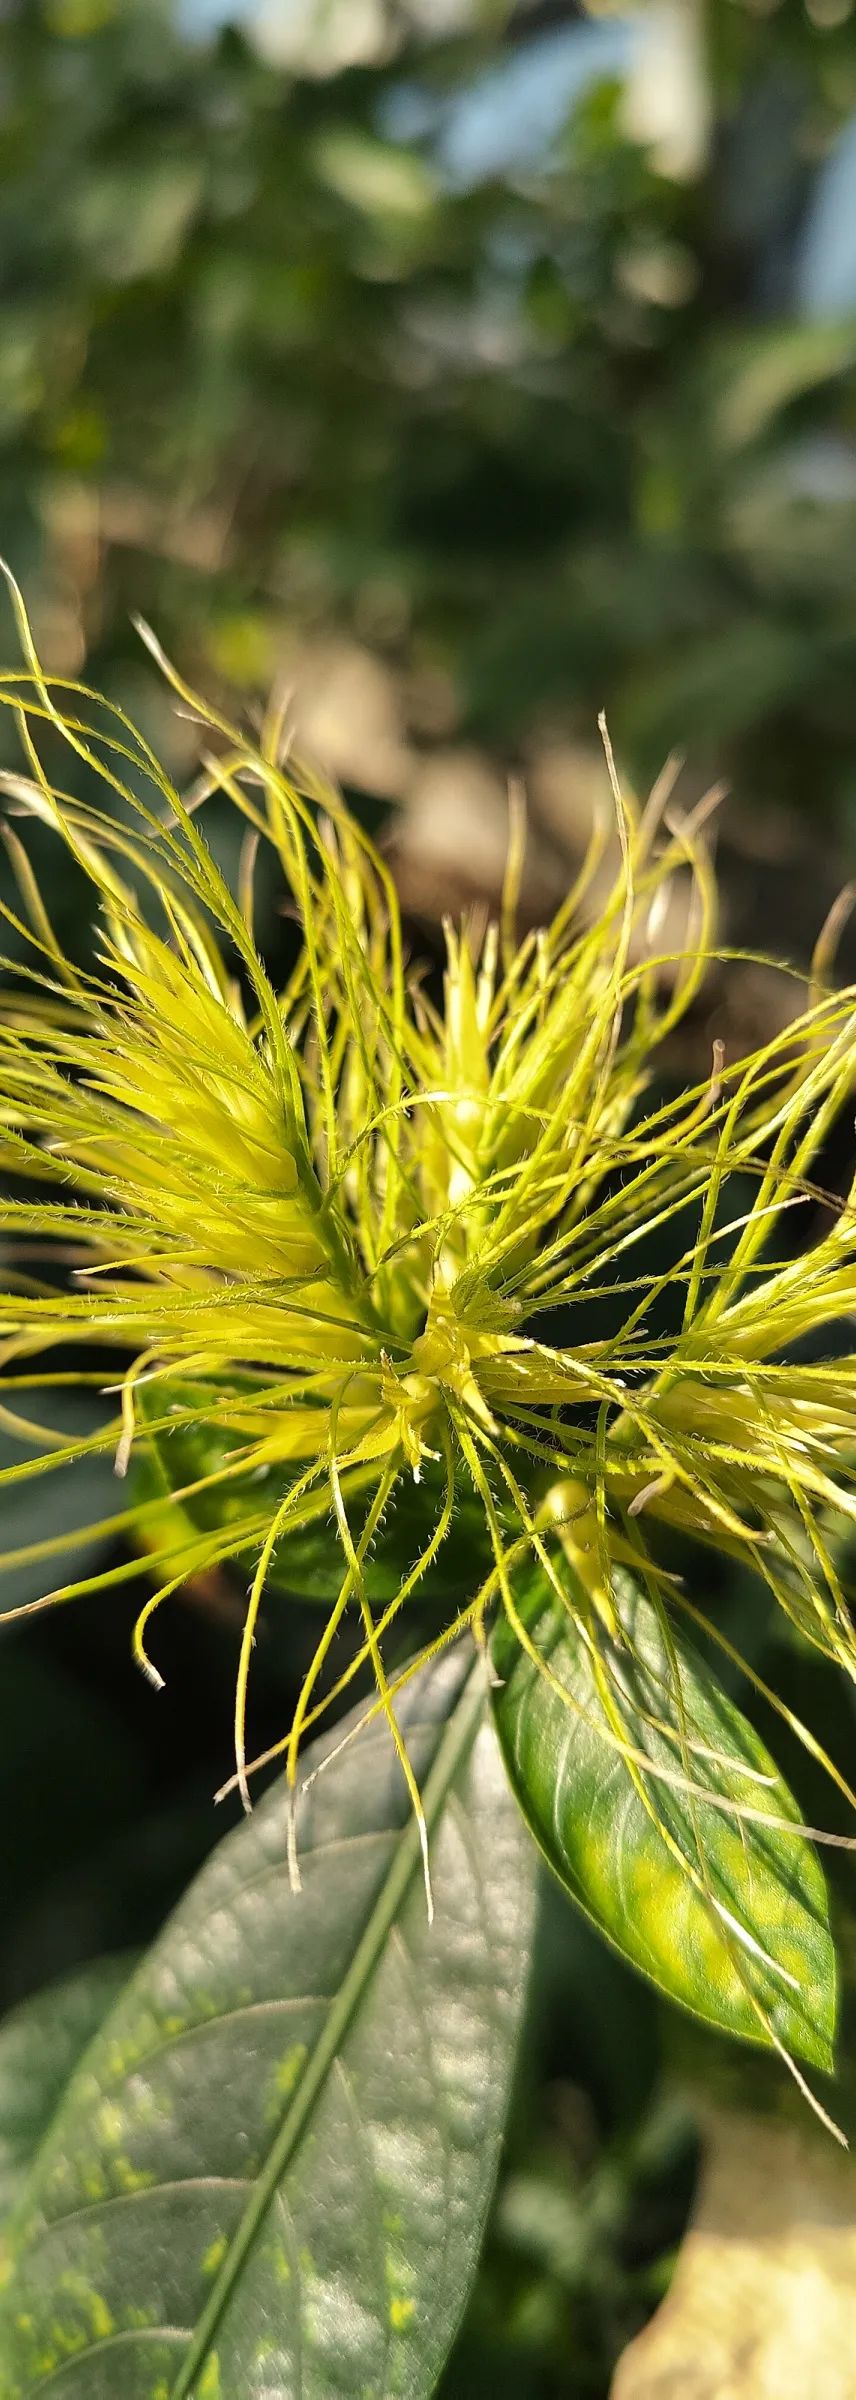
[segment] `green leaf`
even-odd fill
[[[343,126],[329,130],[317,144],[315,157],[319,175],[340,197],[371,218],[418,221],[430,213],[435,201],[435,187],[427,165],[414,150],[377,139],[363,131]]]
[[[46,1988],[10,2012],[0,2023],[0,2216],[6,2217],[18,2197],[39,2144],[47,2132],[69,2079],[128,1977],[131,1962],[127,1955],[98,1960]]]
[[[536,1858],[510,1793],[484,1702],[483,1676],[457,1648],[403,1693],[398,1714],[424,1798],[436,1906],[429,1926],[415,1822],[386,1728],[376,1720],[304,1795],[297,1824],[304,1890],[292,1896],[286,1876],[286,1811],[280,1786],[218,1850],[130,1983],[71,2087],[35,2171],[14,2230],[0,2316],[0,2384],[5,2400],[24,2400],[61,2375],[62,2400],[213,2400],[366,2400],[430,2394],[463,2309],[496,2168],[529,1952]]]
[[[786,1828],[800,1823],[797,1806],[759,1738],[677,1626],[666,1641],[658,1612],[627,1573],[616,1570],[613,1587],[627,1646],[600,1637],[600,1653],[627,1742],[651,1764],[640,1775],[644,1798],[615,1745],[588,1649],[542,1579],[528,1594],[526,1610],[537,1649],[569,1697],[570,1706],[521,1649],[496,1654],[507,1679],[494,1697],[495,1719],[512,1786],[538,1843],[566,1888],[615,1946],[668,1996],[724,2030],[757,2043],[775,2039],[825,2071],[831,2067],[835,2014],[835,1963],[823,1876],[811,1842]],[[688,1790],[680,1717],[692,1752]]]
[[[723,388],[715,416],[715,431],[725,450],[740,451],[766,433],[783,408],[853,367],[856,359],[856,332],[849,319],[828,324],[782,324],[719,348],[716,371]]]
[[[851,321],[781,324],[725,346],[718,355],[717,369],[722,388],[714,420],[715,433],[724,449],[738,451],[762,436],[782,409],[823,383],[852,369],[856,355],[856,331]]]

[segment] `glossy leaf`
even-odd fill
[[[0,2024],[0,2216],[6,2217],[17,2199],[39,2145],[48,2130],[72,2073],[128,1978],[131,1962],[127,1955],[98,1960],[55,1983],[11,2011]]]
[[[831,2067],[835,2012],[835,1969],[823,1875],[811,1842],[788,1829],[800,1825],[796,1804],[759,1738],[675,1624],[667,1646],[658,1613],[629,1576],[618,1570],[613,1581],[627,1646],[600,1637],[600,1653],[626,1741],[643,1761],[636,1783],[612,1733],[588,1649],[546,1587],[529,1595],[535,1644],[571,1705],[521,1650],[499,1660],[507,1680],[495,1696],[495,1718],[510,1778],[531,1829],[562,1883],[617,1948],[668,1996],[730,2033],[762,2043],[772,2037],[823,2070]]]
[[[12,2232],[10,2266],[0,2308],[0,2384],[5,2400],[24,2400],[61,2376],[63,2400],[216,2400],[365,2400],[415,2400],[432,2389],[467,2296],[497,2161],[529,1949],[535,1855],[510,1793],[484,1702],[483,1678],[459,1648],[408,1686],[398,1710],[425,1799],[436,1915],[428,1925],[416,1827],[387,1732],[378,1721],[311,1786],[298,1815],[303,1892],[288,1891],[285,1806],[280,1786],[217,1851],[129,1985],[69,2090]]]

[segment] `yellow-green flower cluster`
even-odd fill
[[[25,771],[5,781],[11,808],[48,826],[89,881],[100,927],[90,968],[71,966],[55,938],[19,834],[7,827],[22,900],[8,916],[27,947],[0,1024],[0,1144],[9,1189],[3,1219],[21,1264],[0,1306],[6,1423],[18,1392],[92,1374],[87,1349],[115,1349],[118,1415],[104,1434],[122,1472],[158,1431],[216,1432],[217,1454],[168,1514],[146,1495],[106,1522],[137,1533],[145,1554],[157,1514],[157,1583],[137,1626],[144,1663],[154,1607],[185,1578],[226,1561],[255,1561],[237,1679],[237,1776],[246,1794],[245,1707],[254,1632],[277,1549],[295,1529],[334,1523],[341,1579],[284,1747],[294,1782],[301,1735],[323,1707],[333,1639],[347,1610],[357,1611],[361,1635],[334,1690],[368,1657],[394,1729],[384,1638],[449,1544],[462,1493],[484,1511],[485,1573],[448,1626],[482,1638],[494,1603],[532,1648],[518,1596],[527,1559],[536,1558],[568,1605],[568,1563],[584,1624],[619,1634],[610,1575],[619,1562],[666,1589],[656,1529],[666,1523],[748,1562],[807,1639],[853,1674],[856,1646],[836,1564],[838,1531],[856,1514],[856,1375],[840,1330],[856,1304],[856,1216],[814,1189],[815,1157],[853,1082],[856,995],[817,984],[786,1031],[746,1060],[715,1056],[710,1076],[674,1097],[649,1097],[658,1051],[697,996],[715,943],[715,894],[700,824],[670,821],[662,792],[640,813],[613,782],[578,882],[550,927],[517,940],[514,901],[521,839],[515,828],[501,921],[448,927],[443,998],[408,966],[390,872],[338,797],[284,761],[283,727],[273,713],[256,744],[174,680],[185,704],[207,720],[213,754],[190,797],[182,801],[140,734],[95,694],[44,679],[18,602],[27,670],[0,678],[0,699],[20,722]],[[271,984],[253,939],[253,887],[263,876],[300,920],[303,946],[284,990]],[[372,1606],[366,1570],[396,1498],[413,1509],[413,1558],[392,1600]],[[241,871],[232,892],[206,843],[204,801],[216,789],[244,823]],[[660,930],[675,880],[685,885],[689,928],[679,956],[663,953]],[[45,735],[73,753],[81,796],[60,789],[41,764]],[[667,1277],[645,1263],[652,1230],[689,1228]],[[806,1210],[815,1238],[794,1260],[780,1239],[783,1211]],[[668,1279],[683,1296],[679,1334],[652,1331]],[[27,1269],[29,1243],[73,1270],[43,1284]],[[87,1447],[56,1442],[45,1471]],[[608,1298],[614,1326],[598,1331],[593,1303]],[[604,899],[603,860],[613,846],[618,870]]]

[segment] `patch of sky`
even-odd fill
[[[601,80],[626,75],[638,36],[632,24],[617,19],[599,26],[578,24],[553,30],[522,42],[495,65],[481,71],[466,88],[441,99],[415,83],[403,82],[385,95],[379,130],[395,141],[430,140],[438,165],[451,185],[466,188],[533,165],[549,153],[576,102]]]
[[[856,314],[856,119],[848,123],[817,175],[795,262],[795,298],[800,315],[814,322]]]

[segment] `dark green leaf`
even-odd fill
[[[6,2400],[21,2400],[61,2373],[63,2400],[206,2400],[340,2400],[430,2393],[454,2332],[475,2266],[505,2110],[529,1946],[535,1863],[485,1714],[481,1676],[457,1650],[419,1678],[402,1697],[399,1714],[426,1803],[436,1914],[428,1925],[416,1827],[387,1732],[376,1722],[310,1789],[298,1818],[303,1893],[288,1892],[285,1807],[279,1788],[217,1852],[124,1993],[72,2085],[36,2169],[16,2231],[0,2321],[0,2384]]]
[[[800,1825],[795,1803],[758,1736],[677,1627],[671,1629],[671,1659],[658,1612],[620,1569],[613,1581],[627,1646],[601,1639],[600,1654],[626,1742],[646,1761],[636,1782],[614,1742],[588,1649],[544,1584],[542,1613],[531,1618],[536,1646],[571,1705],[522,1651],[502,1665],[508,1679],[495,1696],[496,1723],[513,1787],[537,1841],[569,1892],[620,1951],[667,1994],[719,2027],[753,2041],[777,2040],[824,2070],[831,2066],[835,2013],[835,1967],[824,1881],[812,1844],[787,1828]],[[680,1718],[690,1751],[688,1788]]]
[[[127,1956],[100,1959],[45,1989],[13,2010],[0,2024],[0,2215],[5,2217],[17,2199],[37,2149],[49,2127],[71,2075],[128,1978],[131,1962]]]

